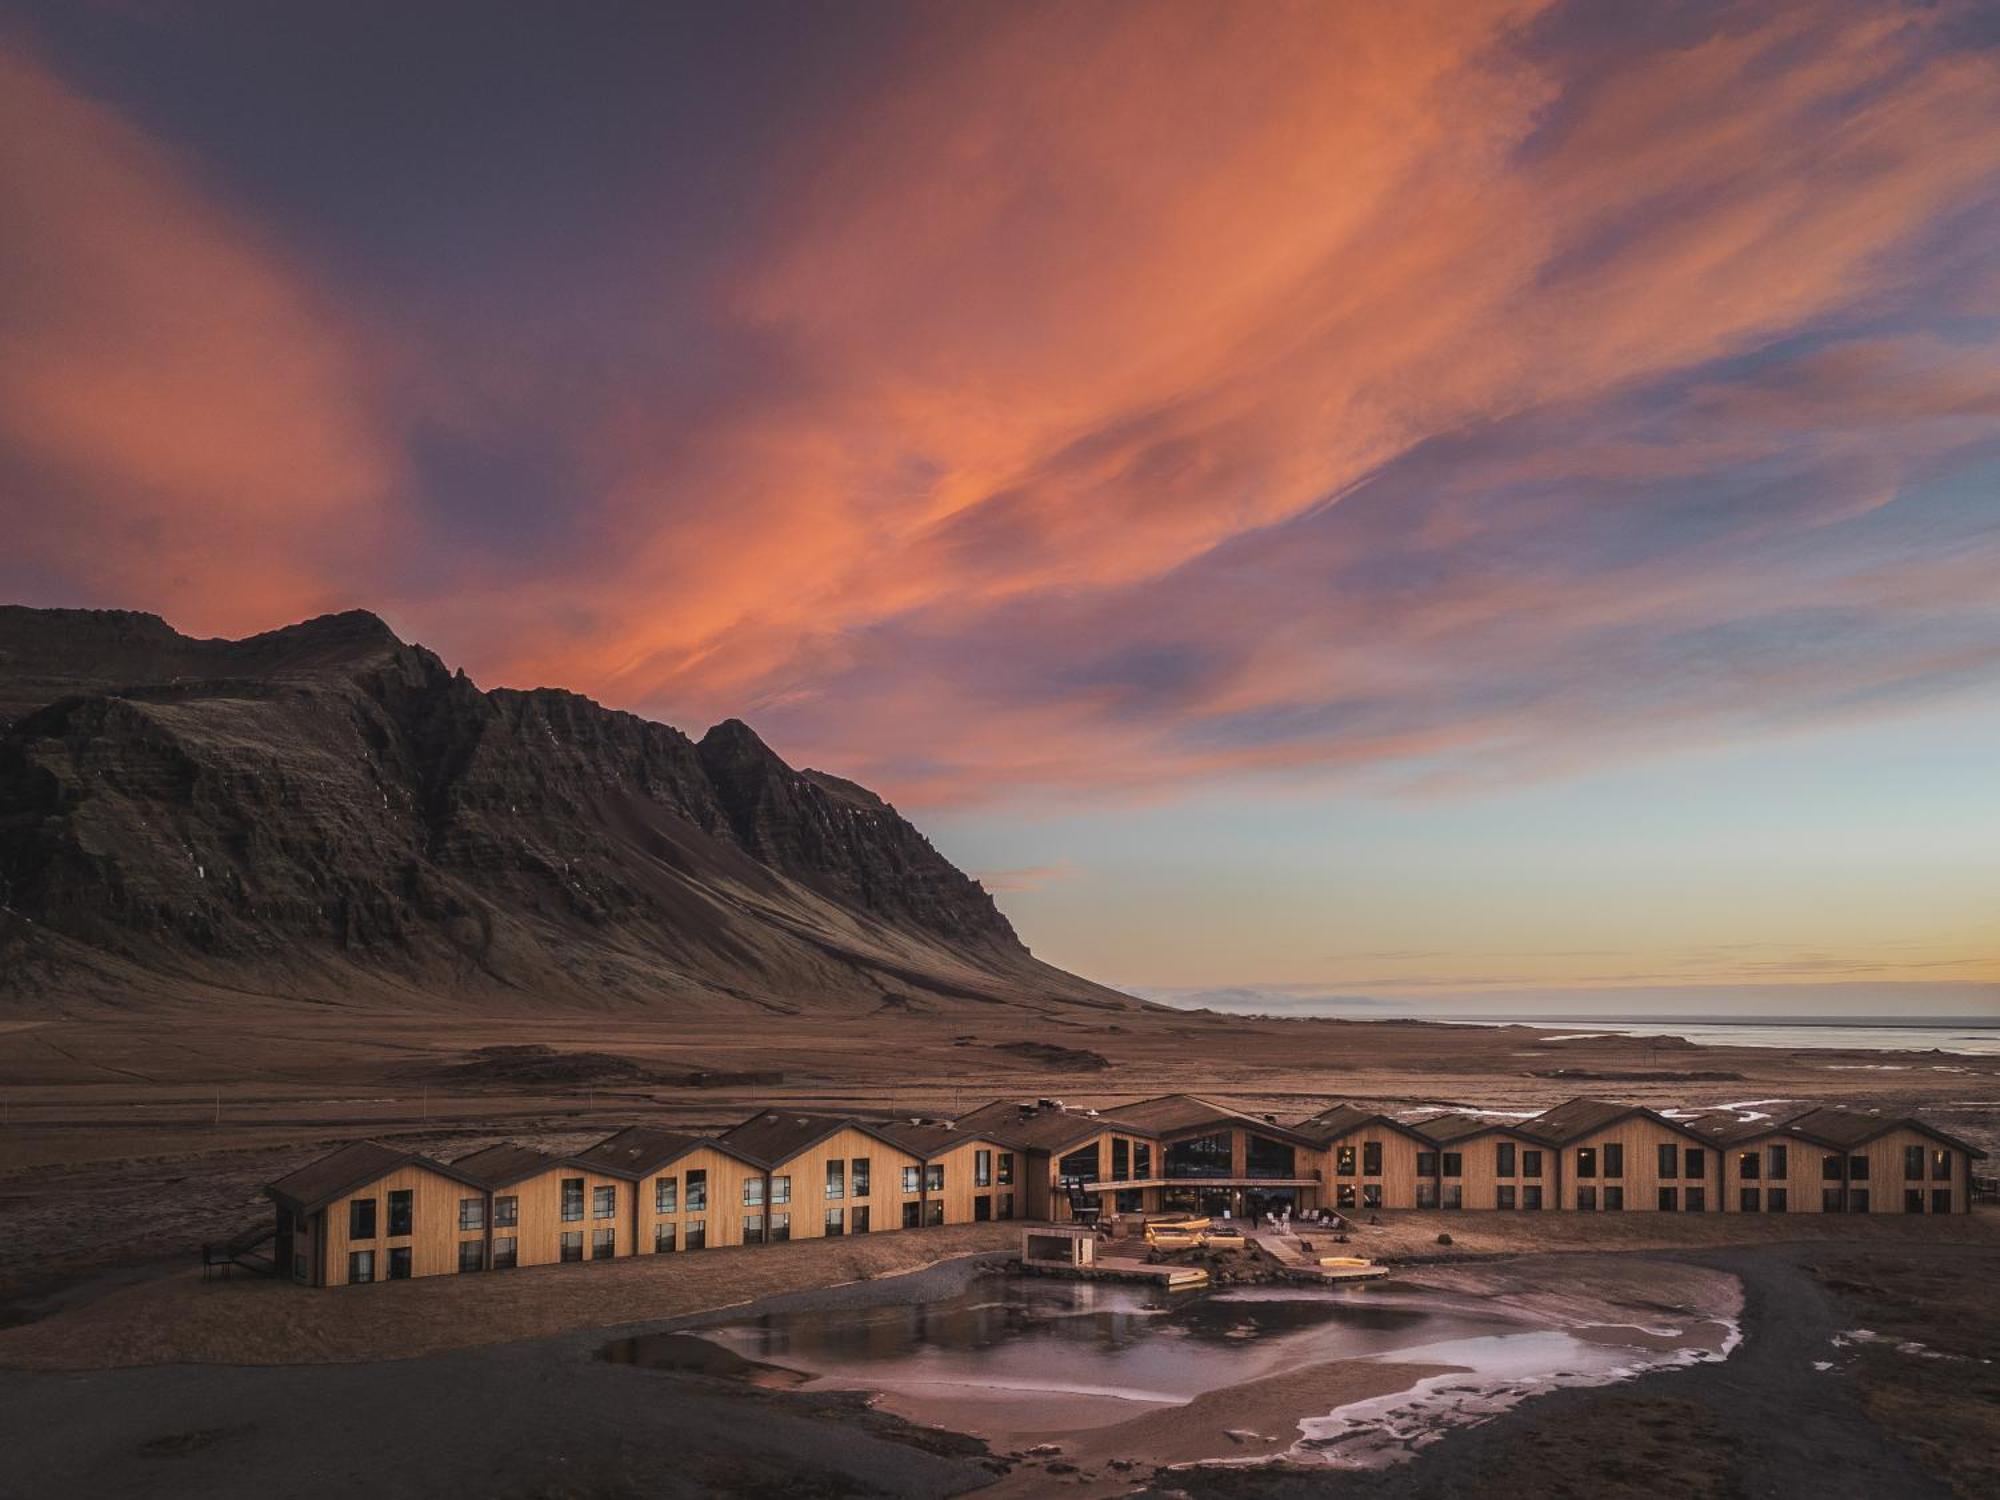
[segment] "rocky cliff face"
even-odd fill
[[[484,691],[365,612],[329,616],[241,641],[191,641],[148,614],[3,609],[0,621],[0,998],[17,1004],[229,986],[338,999],[382,990],[409,1004],[492,1002],[837,1009],[1003,1002],[1121,1006],[1132,1002],[1034,961],[988,896],[880,798],[836,777],[792,768],[733,719],[693,742],[678,731],[558,690]]]

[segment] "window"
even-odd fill
[[[1015,1155],[1010,1152],[1003,1152],[998,1155],[997,1170],[997,1180],[1000,1186],[1012,1185],[1015,1179]],[[1140,1149],[1141,1154],[1139,1170],[1141,1176],[1149,1175],[1150,1161],[1150,1147],[1141,1144]]]
[[[1911,1145],[1904,1148],[1904,1176],[1909,1179],[1922,1179],[1925,1174],[1925,1148],[1920,1145]]]
[[[992,1217],[992,1197],[989,1193],[975,1196],[973,1200],[973,1222],[989,1222]]]
[[[844,1235],[845,1226],[843,1209],[839,1207],[830,1207],[825,1210],[823,1233],[825,1237],[840,1237]]]
[[[1463,1205],[1462,1192],[1462,1184],[1455,1182],[1443,1184],[1442,1193],[1442,1205],[1444,1209],[1451,1210],[1461,1209]]]
[[[791,1216],[788,1212],[773,1212],[770,1217],[768,1240],[774,1243],[789,1241]]]
[[[1596,1189],[1592,1187],[1578,1187],[1576,1194],[1576,1206],[1578,1210],[1592,1211],[1596,1210]]]
[[[1130,1141],[1121,1137],[1114,1137],[1111,1142],[1111,1176],[1114,1181],[1130,1180]]]
[[[1420,1209],[1435,1209],[1439,1202],[1438,1183],[1425,1177],[1416,1183],[1416,1206]]]
[[[1824,1187],[1822,1191],[1822,1213],[1839,1213],[1844,1211],[1844,1191],[1837,1187]]]
[[[1588,1177],[1593,1178],[1597,1176],[1597,1153],[1595,1148],[1578,1148],[1576,1152],[1576,1176],[1580,1178]]]
[[[1953,1212],[1952,1191],[1949,1187],[1941,1189],[1933,1189],[1931,1193],[1931,1212],[1935,1214],[1948,1214]]]
[[[389,1280],[410,1279],[412,1272],[412,1249],[408,1246],[396,1246],[389,1249],[387,1253],[387,1275]]]
[[[1416,1155],[1416,1171],[1419,1177],[1434,1177],[1438,1174],[1439,1153],[1434,1151],[1419,1151]]]
[[[579,1262],[583,1260],[583,1235],[581,1231],[566,1231],[560,1235],[560,1259],[562,1263]]]
[[[851,1210],[849,1226],[851,1235],[862,1235],[870,1232],[871,1210],[866,1206],[856,1206]]]
[[[583,1178],[563,1178],[561,1182],[561,1218],[563,1222],[579,1222],[584,1218],[585,1200],[584,1188],[585,1184]]]
[[[1145,1142],[1133,1142],[1134,1176],[1139,1179],[1149,1179],[1152,1174],[1151,1155],[1152,1149],[1150,1144]],[[1011,1157],[1003,1156],[1001,1183],[1005,1184],[1012,1181],[1011,1168]]]
[[[1849,1160],[1849,1181],[1866,1181],[1869,1177],[1869,1158],[1864,1154],[1852,1154]]]
[[[614,1257],[616,1252],[616,1229],[593,1229],[592,1234],[591,1255],[592,1259],[606,1259]]]
[[[901,1189],[903,1193],[910,1194],[919,1192],[921,1184],[921,1169],[916,1166],[904,1166],[901,1172]]]
[[[1684,1152],[1684,1177],[1699,1179],[1705,1177],[1705,1149],[1689,1147]]]
[[[845,1164],[843,1160],[836,1159],[826,1162],[825,1188],[823,1193],[828,1201],[840,1201],[845,1199],[846,1179]]]
[[[1538,1149],[1523,1148],[1521,1155],[1521,1175],[1525,1177],[1538,1178],[1542,1175],[1542,1152]]]
[[[493,1269],[514,1269],[518,1263],[518,1245],[517,1238],[513,1236],[496,1236],[493,1241]]]
[[[1382,1204],[1382,1187],[1377,1184],[1364,1184],[1362,1190],[1362,1207],[1366,1209],[1379,1209]]]
[[[761,1176],[755,1176],[744,1179],[742,1191],[742,1204],[746,1207],[762,1207],[764,1202],[765,1182]]]
[[[1739,1191],[1739,1208],[1741,1212],[1752,1213],[1759,1212],[1761,1208],[1760,1199],[1761,1195],[1759,1188],[1749,1187],[1742,1187]]]
[[[1442,1175],[1446,1177],[1457,1177],[1462,1176],[1462,1152],[1444,1152],[1442,1156]]]
[[[933,1199],[928,1201],[926,1205],[925,1221],[928,1226],[933,1227],[941,1226],[945,1223],[943,1201],[939,1199]]]
[[[678,1177],[671,1175],[662,1175],[655,1180],[655,1213],[662,1215],[670,1215],[678,1212]]]
[[[374,1282],[374,1271],[375,1259],[373,1250],[350,1252],[348,1259],[348,1284],[362,1284]]]
[[[992,1185],[993,1153],[989,1150],[981,1149],[974,1152],[974,1184],[978,1189]]]
[[[1003,1221],[1011,1220],[1015,1217],[1014,1194],[1010,1192],[1003,1192],[998,1195],[998,1201],[996,1211],[996,1217]]]
[[[1922,1189],[1906,1189],[1904,1193],[1904,1212],[1911,1214],[1921,1214],[1924,1210],[1924,1193]]]
[[[463,1273],[482,1271],[485,1267],[485,1246],[482,1240],[474,1239],[460,1241],[458,1249],[458,1272]]]
[[[707,1204],[707,1187],[705,1170],[690,1170],[685,1175],[686,1196],[685,1207],[687,1212],[693,1213],[705,1211]]]
[[[1766,1211],[1772,1213],[1786,1213],[1788,1206],[1788,1189],[1772,1187],[1766,1191]]]
[[[764,1216],[760,1213],[743,1215],[741,1221],[742,1243],[746,1245],[760,1243],[764,1240]]]
[[[1754,1181],[1759,1179],[1760,1174],[1761,1160],[1759,1152],[1753,1149],[1738,1152],[1738,1169],[1740,1181]]]
[[[413,1189],[391,1190],[388,1196],[388,1221],[387,1234],[391,1237],[410,1236],[413,1232]]]
[[[1603,1175],[1607,1178],[1622,1178],[1624,1174],[1623,1169],[1623,1148],[1622,1143],[1606,1143],[1603,1149]]]
[[[1826,1182],[1837,1182],[1842,1180],[1844,1157],[1829,1154],[1823,1157],[1822,1166],[1822,1179]]]
[[[1503,1177],[1512,1177],[1517,1175],[1516,1163],[1517,1153],[1516,1145],[1510,1141],[1496,1144],[1496,1175]]]
[[[1852,1213],[1866,1213],[1870,1211],[1870,1195],[1868,1189],[1850,1189],[1848,1193],[1848,1203],[1847,1212]]]
[[[1766,1152],[1766,1176],[1772,1179],[1785,1179],[1788,1175],[1788,1157],[1787,1148],[1783,1145],[1771,1145]]]
[[[1656,1147],[1656,1166],[1657,1176],[1664,1179],[1670,1179],[1679,1177],[1679,1150],[1673,1143],[1662,1143]]]
[[[1247,1135],[1245,1143],[1244,1175],[1251,1178],[1272,1179],[1294,1179],[1297,1175],[1296,1153],[1293,1146],[1252,1133]]]
[[[1362,1148],[1362,1176],[1379,1176],[1382,1172],[1383,1147],[1381,1141],[1364,1141]]]
[[[495,1227],[515,1227],[518,1223],[518,1198],[512,1194],[495,1198],[493,1220]]]
[[[1097,1145],[1093,1144],[1065,1155],[1058,1164],[1058,1174],[1062,1178],[1083,1183],[1094,1183],[1100,1179],[1099,1151]]]
[[[655,1254],[675,1252],[677,1225],[672,1222],[656,1223],[654,1250]]]
[[[459,1199],[458,1227],[462,1231],[478,1230],[485,1228],[485,1200],[479,1196]]]
[[[871,1191],[871,1162],[869,1158],[853,1158],[851,1165],[850,1181],[853,1197],[864,1198],[869,1196]]]
[[[372,1198],[350,1200],[349,1209],[349,1238],[353,1240],[373,1239],[376,1235],[377,1201]]]
[[[1336,1206],[1341,1209],[1353,1209],[1356,1205],[1356,1188],[1351,1184],[1339,1184],[1336,1188]]]
[[[1512,1183],[1496,1187],[1496,1208],[1503,1210],[1514,1210],[1517,1205],[1517,1189]]]
[[[921,1227],[921,1204],[916,1201],[907,1201],[902,1204],[902,1227],[906,1229]]]
[[[1543,1188],[1538,1184],[1527,1184],[1522,1187],[1522,1207],[1524,1211],[1537,1211],[1543,1209]]]
[[[1343,1145],[1336,1148],[1336,1175],[1345,1176],[1354,1176],[1357,1170],[1357,1151],[1353,1145]]]
[[[931,1163],[924,1166],[924,1183],[926,1191],[933,1193],[942,1192],[945,1186],[945,1166],[941,1163]]]
[[[791,1200],[791,1177],[787,1175],[774,1175],[771,1179],[770,1201],[773,1205],[780,1204],[788,1204]]]
[[[1678,1188],[1670,1186],[1660,1186],[1657,1190],[1657,1210],[1664,1212],[1673,1212],[1678,1210]]]
[[[1931,1177],[1937,1181],[1949,1181],[1952,1174],[1951,1152],[1947,1149],[1938,1148],[1931,1151]]]
[[[1230,1176],[1233,1170],[1233,1154],[1231,1138],[1227,1133],[1214,1133],[1167,1144],[1164,1149],[1164,1174],[1168,1179],[1218,1178]]]
[[[1623,1193],[1622,1186],[1616,1186],[1608,1185],[1603,1188],[1602,1193],[1603,1201],[1602,1206],[1605,1211],[1623,1211]]]
[[[706,1219],[697,1218],[685,1221],[683,1246],[685,1251],[692,1252],[704,1249],[706,1245]]]
[[[1705,1212],[1705,1188],[1697,1186],[1689,1186],[1684,1189],[1683,1200],[1684,1212]]]

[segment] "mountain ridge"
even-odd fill
[[[155,614],[0,606],[0,1005],[154,1004],[237,990],[349,1004],[379,997],[408,1006],[624,1006],[846,1013],[887,1005],[1139,1008],[1145,1004],[1036,961],[980,884],[957,870],[883,798],[836,775],[791,767],[739,719],[722,720],[699,739],[558,687],[484,690],[365,609],[333,613],[236,640],[185,637]]]

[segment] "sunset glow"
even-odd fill
[[[365,606],[488,685],[559,685],[691,730],[739,715],[788,758],[875,786],[988,883],[1038,953],[1113,985],[1422,998],[1639,992],[1752,1007],[1773,988],[1838,1009],[2000,1010],[2000,32],[1983,6],[1849,3],[1600,7],[1518,0],[1397,3],[636,8],[618,19],[482,7],[19,6],[0,40],[0,601],[150,609],[191,634],[247,634],[328,610]]]

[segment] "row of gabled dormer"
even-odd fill
[[[1412,1122],[1346,1103],[1290,1123],[1185,1093],[1100,1109],[999,1100],[954,1119],[887,1119],[769,1108],[712,1137],[635,1125],[567,1157],[507,1142],[447,1162],[367,1140],[344,1147],[268,1186],[278,1213],[278,1265],[299,1283],[329,1285],[1011,1219],[1067,1219],[1084,1206],[1113,1213],[1443,1209],[1723,1212],[1962,1212],[1968,1206],[1972,1147],[1918,1120],[1821,1107],[1712,1125],[1639,1106],[1579,1098],[1525,1119],[1462,1113]]]

